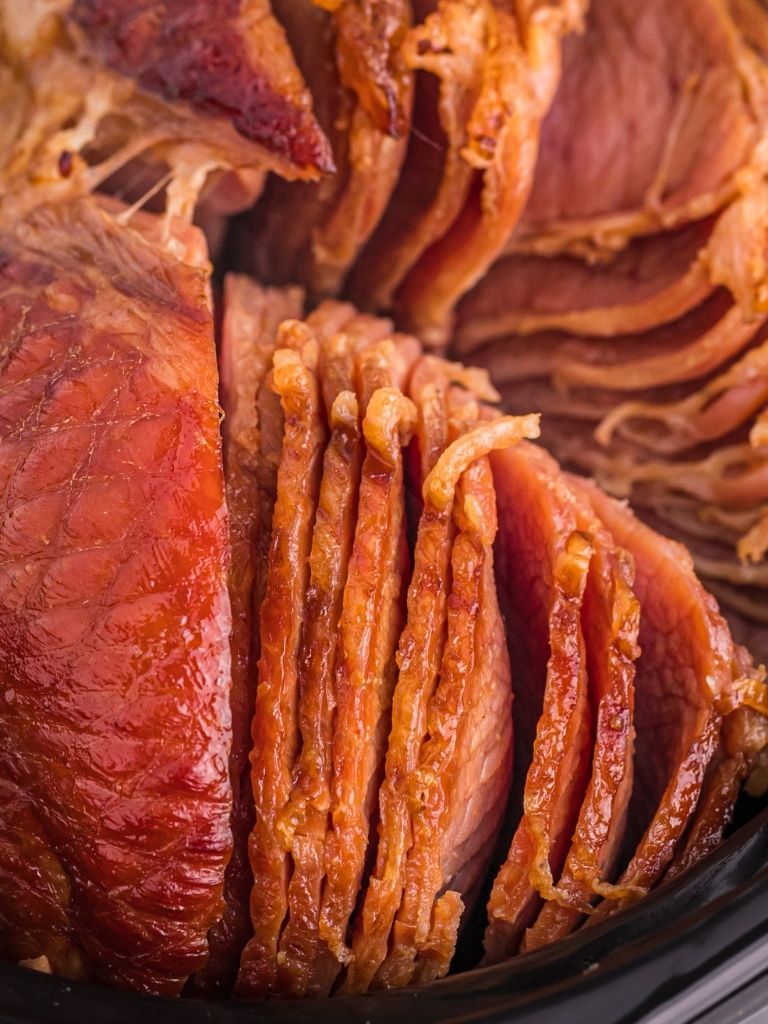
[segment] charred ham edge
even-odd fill
[[[458,216],[467,198],[474,173],[473,167],[461,154],[468,141],[467,128],[482,85],[488,19],[491,14],[487,0],[428,0],[416,5],[416,16],[427,14],[424,21],[410,30],[403,43],[403,58],[412,71],[432,74],[438,79],[437,113],[446,144],[440,171],[427,207],[414,208],[413,196],[421,197],[422,189],[410,178],[426,173],[419,156],[426,125],[413,124],[414,133],[399,184],[392,198],[387,218],[371,240],[370,245],[354,270],[352,288],[363,304],[378,308],[388,308],[401,281],[427,248],[447,231]]]
[[[527,743],[532,743],[532,754],[524,785],[522,814],[506,860],[495,880],[488,905],[488,925],[484,939],[486,963],[496,962],[516,951],[525,929],[532,923],[543,898],[556,898],[553,881],[564,864],[587,784],[593,736],[588,700],[586,651],[581,621],[582,604],[594,548],[591,538],[579,530],[574,499],[549,455],[532,445],[519,445],[491,457],[500,513],[498,558],[502,608],[509,608],[510,648],[515,682],[515,731],[518,750],[522,738],[524,746],[516,758],[528,756]]]
[[[246,842],[253,826],[253,797],[250,780],[251,721],[255,697],[256,653],[259,647],[254,642],[257,602],[255,596],[258,553],[270,531],[270,521],[261,521],[263,505],[257,395],[273,359],[280,322],[301,313],[301,294],[298,289],[265,290],[245,276],[229,274],[225,279],[220,367],[223,411],[223,451],[232,558],[229,587],[233,624],[231,643],[232,661],[232,684],[230,693],[233,727],[230,767],[233,795],[232,831],[235,846],[225,876],[225,914],[209,934],[209,961],[195,979],[195,988],[207,993],[227,994],[236,976],[240,953],[252,933],[248,905],[252,880]]]
[[[597,0],[591,4],[584,35],[571,37],[564,47],[561,85],[542,133],[539,161],[530,201],[517,231],[510,237],[507,252],[568,253],[589,257],[619,251],[635,236],[675,227],[720,210],[741,192],[740,173],[751,165],[762,168],[764,158],[759,143],[766,117],[766,80],[758,59],[744,44],[724,4],[716,0],[669,6],[658,0],[656,37],[665,48],[682,34],[690,36],[689,52],[695,61],[686,77],[684,66],[675,66],[672,80],[663,69],[671,63],[671,51],[656,58],[662,87],[677,90],[667,108],[667,122],[658,137],[662,141],[648,145],[649,135],[636,135],[636,146],[644,145],[647,155],[621,153],[644,172],[644,180],[635,186],[635,196],[629,196],[626,176],[614,176],[616,199],[610,204],[606,196],[612,180],[600,166],[593,171],[592,181],[586,178],[582,190],[588,202],[599,195],[603,209],[579,209],[552,211],[553,197],[572,196],[574,180],[565,183],[555,175],[571,172],[560,156],[567,149],[581,172],[589,168],[589,159],[579,155],[603,153],[607,161],[615,158],[595,136],[595,123],[586,127],[579,111],[595,108],[586,99],[612,71],[599,63],[620,60],[605,33],[613,31],[625,48],[624,73],[636,80],[626,57],[632,57],[631,39],[638,8]],[[721,123],[710,125],[705,146],[685,136],[714,114]],[[692,166],[681,145],[698,145],[699,163]],[[617,89],[601,91],[620,101],[622,94],[634,95],[622,82]],[[644,69],[649,68],[649,51],[638,45]],[[644,27],[652,15],[652,9],[643,5]],[[589,62],[589,72],[579,68],[579,62]],[[726,91],[722,99],[712,92],[718,88]],[[601,188],[594,185],[599,172]]]
[[[313,178],[334,168],[328,143],[312,113],[312,100],[296,66],[282,29],[272,15],[269,0],[150,0],[138,7],[129,0],[75,0],[67,17],[83,32],[88,48],[109,68],[136,81],[138,87],[172,104],[189,103],[199,118],[230,123],[235,132],[260,150],[260,161],[291,177]]]
[[[360,393],[364,409],[363,432],[366,443],[354,542],[348,570],[339,629],[335,685],[336,708],[333,740],[330,821],[325,842],[325,879],[319,928],[322,945],[315,972],[317,990],[326,995],[342,966],[350,961],[351,952],[346,945],[348,925],[363,877],[378,773],[383,760],[395,672],[394,655],[401,624],[401,590],[406,558],[403,512],[404,475],[402,449],[408,443],[415,424],[415,409],[396,386],[371,387],[380,371],[376,366],[366,382],[364,366]]]
[[[224,871],[231,849],[231,795],[227,764],[231,736],[227,685],[231,620],[226,585],[229,557],[221,464],[214,339],[204,269],[177,261],[152,242],[151,217],[140,221],[144,234],[119,228],[95,200],[33,209],[2,241],[3,413],[2,452],[8,475],[4,494],[2,643],[14,656],[4,661],[4,691],[15,696],[3,703],[2,831],[4,866],[0,911],[4,951],[16,959],[46,957],[55,972],[173,996],[207,958],[207,934],[221,914]],[[189,227],[178,240],[192,253],[202,246]],[[19,591],[18,558],[24,557],[24,589]],[[19,882],[6,889],[9,869]]]
[[[29,116],[17,124],[4,156],[5,193],[3,200],[17,218],[33,204],[75,197],[95,190],[120,174],[131,176],[138,165],[148,188],[121,216],[125,222],[156,193],[165,189],[166,228],[165,243],[173,252],[174,238],[169,224],[175,217],[189,222],[208,182],[204,205],[208,216],[248,205],[261,190],[261,176],[269,167],[288,177],[313,176],[332,168],[325,138],[313,120],[306,93],[280,29],[268,11],[266,0],[246,0],[246,5],[265,17],[234,12],[234,0],[218,0],[214,17],[210,5],[174,3],[143,5],[141,12],[125,2],[101,5],[99,0],[78,0],[73,11],[58,18],[46,5],[36,22],[33,14],[21,24],[15,7],[7,0],[0,9],[5,59],[13,65],[26,95]],[[153,75],[152,63],[179,77],[178,90],[200,75],[200,92],[209,110],[214,99],[206,93],[245,87],[244,94],[266,96],[272,87],[261,69],[248,63],[264,40],[271,40],[270,59],[278,58],[283,66],[278,87],[287,89],[287,97],[277,93],[261,112],[264,130],[272,130],[271,150],[240,133],[233,124],[241,113],[236,105],[209,118],[181,99],[166,100],[142,89],[136,79],[106,66],[95,51],[121,64],[127,60],[139,78]],[[201,20],[210,28],[205,40],[215,50],[229,41],[228,59],[249,52],[227,78],[200,60],[202,47],[179,45],[179,38]],[[122,26],[134,43],[148,34],[138,56],[116,49],[111,29]],[[317,163],[297,166],[288,150],[302,138],[295,121],[302,122],[308,148],[304,157]],[[81,21],[95,36],[92,47],[76,22]],[[174,89],[160,75],[155,82],[160,92]],[[232,75],[245,77],[233,84]],[[155,8],[164,16],[152,17]]]
[[[619,547],[582,499],[577,504],[577,527],[593,540],[594,551],[585,588],[581,619],[587,654],[587,667],[595,730],[590,779],[563,871],[554,892],[555,898],[547,901],[523,940],[523,951],[552,943],[574,929],[597,895],[613,898],[622,893],[604,881],[612,876],[624,835],[627,811],[633,783],[635,662],[639,654],[637,643],[641,609],[632,589],[634,570],[630,556]]]
[[[353,537],[363,451],[357,395],[354,390],[353,357],[348,336],[339,333],[321,343],[320,369],[325,409],[331,434],[324,456],[322,477],[309,561],[310,575],[302,632],[298,688],[299,697],[298,720],[302,746],[293,771],[293,786],[290,798],[279,819],[278,830],[293,864],[288,892],[289,914],[279,943],[277,991],[285,994],[304,995],[309,993],[313,961],[317,955],[319,913],[325,868],[324,848],[330,802],[333,710],[335,699],[333,681],[339,620]]]
[[[636,717],[637,739],[635,793],[630,813],[634,826],[645,821],[648,825],[618,883],[644,893],[662,876],[695,812],[708,766],[716,753],[723,715],[730,709],[742,677],[753,678],[754,671],[735,646],[714,601],[696,580],[688,551],[638,522],[629,510],[601,492],[594,484],[576,477],[568,477],[572,489],[588,501],[614,538],[634,556],[636,568],[635,590],[643,610],[640,629],[641,654],[636,671]],[[589,921],[599,920],[631,901],[630,897],[601,903]],[[674,710],[681,701],[685,707]]]
[[[280,397],[284,415],[284,434],[279,465],[265,593],[260,612],[260,651],[255,711],[252,726],[251,776],[255,811],[254,826],[249,839],[249,855],[253,875],[250,908],[254,934],[243,950],[236,988],[237,995],[265,994],[275,989],[277,945],[287,911],[288,857],[277,832],[278,815],[290,796],[291,774],[298,744],[297,723],[298,649],[307,588],[307,569],[325,434],[316,375],[317,341],[309,328],[295,320],[282,324],[273,367],[273,387]]]
[[[425,251],[406,276],[394,302],[408,325],[430,346],[443,344],[450,330],[454,307],[460,299],[482,276],[503,249],[524,208],[533,181],[540,126],[555,90],[559,71],[559,53],[562,37],[580,25],[584,4],[576,0],[566,0],[553,6],[530,8],[525,18],[511,12],[504,2],[487,2],[486,54],[480,92],[466,127],[467,141],[460,155],[475,171],[467,200],[448,231]]]
[[[299,64],[313,91],[319,119],[333,147],[338,174],[299,194],[283,182],[273,181],[245,231],[242,244],[253,250],[255,237],[262,252],[251,257],[262,276],[285,281],[303,278],[314,296],[337,294],[363,245],[379,223],[397,181],[407,145],[414,79],[401,58],[401,44],[410,22],[410,0],[387,0],[383,4],[351,0],[338,3],[317,3],[276,0],[275,11],[284,24]]]
[[[411,818],[412,840],[404,868],[402,901],[392,929],[391,949],[376,978],[383,987],[399,987],[414,981],[425,982],[443,976],[449,968],[465,903],[477,895],[478,872],[482,872],[506,806],[511,765],[511,701],[509,663],[503,629],[496,601],[491,547],[496,530],[495,497],[487,453],[537,433],[537,417],[501,418],[473,427],[479,408],[473,403],[461,410],[449,394],[449,413],[460,418],[459,436],[440,456],[423,484],[425,506],[453,512],[456,532],[452,550],[445,644],[436,685],[427,707],[425,728],[417,765],[406,781],[406,795]],[[479,809],[480,821],[472,820]]]

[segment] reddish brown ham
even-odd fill
[[[275,0],[274,9],[285,27],[293,51],[312,92],[319,121],[330,140],[338,173],[316,186],[298,190],[272,179],[263,199],[238,236],[246,260],[262,279],[281,282],[303,280],[314,295],[338,294],[348,270],[381,218],[397,179],[408,142],[413,86],[412,76],[401,58],[400,47],[410,20],[409,0],[387,0],[375,3],[365,0],[313,6],[308,0]]]
[[[407,561],[403,516],[404,476],[402,448],[410,439],[416,415],[412,405],[395,386],[378,386],[386,376],[395,384],[392,368],[375,360],[375,353],[362,362],[360,391],[366,452],[363,465],[355,535],[344,593],[339,629],[335,689],[336,708],[333,740],[330,824],[325,842],[325,880],[318,931],[322,944],[315,967],[316,988],[326,993],[351,954],[347,944],[348,926],[362,881],[368,847],[371,816],[375,811],[376,796],[389,726],[391,698],[395,680],[395,650],[402,623],[402,590]]]
[[[524,444],[492,456],[499,512],[498,558],[501,603],[507,618],[514,675],[516,759],[525,777],[521,816],[506,860],[494,882],[488,906],[489,922],[485,937],[486,962],[496,962],[514,952],[539,909],[542,895],[552,895],[552,882],[563,866],[587,785],[593,736],[588,696],[587,655],[581,617],[586,585],[595,546],[580,529],[576,504],[557,467],[542,449]]]
[[[280,167],[294,176],[315,177],[334,168],[328,144],[313,115],[311,97],[302,80],[282,30],[273,17],[268,0],[144,0],[75,0],[70,15],[101,60],[109,67],[136,80],[140,87],[168,101],[187,101],[200,113],[230,121],[235,130],[276,158]]]
[[[513,244],[547,252],[596,248],[603,251],[620,249],[634,236],[685,223],[719,209],[736,194],[735,177],[754,157],[764,112],[765,85],[756,62],[737,33],[724,5],[715,0],[687,0],[673,4],[658,0],[638,5],[632,0],[592,0],[583,34],[570,36],[564,43],[561,85],[544,124],[533,190]]]
[[[280,941],[277,985],[279,992],[296,996],[311,994],[312,967],[318,951],[320,906],[325,868],[324,852],[330,794],[335,691],[333,686],[339,620],[355,526],[363,448],[358,405],[353,376],[353,355],[347,334],[328,337],[321,346],[320,370],[325,409],[330,427],[330,439],[324,455],[323,470],[309,562],[310,576],[302,631],[298,686],[299,698],[298,721],[302,745],[293,770],[293,789],[277,825],[291,856],[292,872],[288,892],[289,916]]]
[[[207,933],[221,914],[224,869],[231,850],[228,757],[231,738],[229,688],[231,618],[226,584],[229,556],[219,434],[218,384],[206,276],[123,227],[89,201],[38,210],[2,238],[0,321],[4,354],[0,395],[0,449],[4,502],[0,540],[0,643],[3,655],[0,844],[0,931],[5,956],[46,956],[54,970],[154,992],[175,993],[207,959]]]
[[[644,331],[679,318],[704,300],[714,289],[703,250],[713,230],[711,218],[673,232],[637,239],[613,260],[590,264],[572,256],[511,255],[498,260],[472,292],[462,302],[458,310],[459,324],[454,344],[457,352],[465,355],[490,340],[514,334],[526,335],[551,330],[604,337]]]
[[[634,573],[631,557],[617,546],[583,499],[578,502],[577,527],[593,539],[594,551],[585,590],[581,619],[586,648],[590,697],[595,725],[595,735],[590,779],[555,897],[546,902],[533,926],[526,932],[523,948],[527,950],[550,944],[574,929],[597,895],[613,896],[610,885],[624,835],[628,806],[633,787],[634,759],[634,680],[641,609],[632,589]]]
[[[242,950],[252,932],[248,907],[252,878],[246,843],[253,826],[253,801],[248,756],[251,745],[251,723],[255,698],[257,647],[257,575],[271,524],[266,518],[256,398],[271,367],[280,322],[301,313],[301,296],[297,290],[266,290],[242,275],[227,275],[224,286],[224,307],[220,360],[222,393],[224,462],[232,560],[229,586],[233,618],[231,699],[233,734],[230,768],[233,794],[232,826],[234,847],[225,878],[225,913],[209,936],[210,960],[197,980],[197,987],[208,993],[227,994],[233,984]]]
[[[252,727],[251,778],[255,809],[254,825],[249,841],[249,855],[253,876],[250,906],[253,934],[242,954],[236,989],[240,996],[267,994],[275,989],[277,946],[287,911],[288,857],[277,828],[279,815],[290,794],[292,769],[298,746],[297,701],[299,640],[305,605],[309,555],[325,435],[317,380],[314,371],[318,345],[310,329],[294,320],[283,323],[274,357],[273,388],[280,397],[284,416],[284,430],[272,524],[272,535],[265,590],[260,612],[260,650],[255,710]]]
[[[636,566],[635,590],[642,607],[639,641],[642,653],[637,663],[635,712],[637,733],[635,790],[630,808],[631,830],[638,843],[618,884],[633,887],[641,895],[660,878],[670,861],[694,813],[708,766],[716,753],[723,712],[733,695],[734,679],[747,669],[713,600],[703,589],[693,573],[690,557],[684,549],[641,524],[628,509],[608,497],[587,481],[570,477],[572,487],[588,500],[617,542],[632,553]],[[628,900],[603,901],[596,914],[599,918],[625,904]]]

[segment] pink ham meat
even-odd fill
[[[532,193],[511,246],[545,252],[620,249],[635,236],[686,223],[722,208],[736,193],[736,175],[754,160],[764,114],[765,85],[754,57],[741,40],[724,5],[715,0],[689,0],[671,5],[662,0],[637,5],[631,0],[592,0],[583,33],[565,39],[561,85],[544,124]],[[646,112],[638,121],[637,109]]]
[[[427,346],[444,345],[450,333],[454,308],[462,296],[479,280],[503,250],[526,205],[533,180],[541,124],[556,89],[560,70],[560,50],[563,37],[580,25],[586,4],[581,0],[560,0],[554,3],[529,2],[512,6],[502,0],[489,0],[480,4],[465,2],[466,32],[472,23],[472,14],[485,16],[479,36],[485,53],[480,90],[468,116],[451,111],[451,116],[465,118],[465,142],[459,156],[474,170],[466,200],[450,226],[425,249],[402,283],[394,303],[402,318]],[[464,88],[454,89],[449,99],[444,85],[447,103],[467,100]],[[417,43],[425,57],[432,45],[428,35]],[[457,5],[439,4],[438,21]],[[445,110],[441,119],[444,125],[450,124]],[[445,49],[438,30],[437,46]],[[435,235],[433,223],[427,226]]]
[[[1,237],[0,318],[4,354],[0,392],[0,449],[4,502],[0,542],[0,643],[3,647],[2,756],[0,767],[0,946],[11,959],[45,956],[55,972],[171,995],[207,960],[209,931],[221,915],[224,871],[231,849],[231,795],[227,764],[231,740],[229,696],[231,614],[226,585],[229,553],[219,431],[218,384],[206,273],[179,262],[146,238],[116,224],[107,212],[88,200],[55,207],[41,206]],[[178,246],[191,255],[201,244],[187,233]]]
[[[499,510],[498,566],[501,604],[507,619],[514,676],[516,760],[525,776],[521,815],[506,860],[494,882],[488,906],[488,925],[485,936],[486,962],[496,962],[516,951],[526,928],[532,924],[541,906],[541,895],[553,895],[553,878],[560,876],[588,782],[594,734],[589,706],[587,653],[582,622],[582,607],[595,544],[580,528],[577,506],[557,467],[544,451],[524,444],[494,455],[492,460]]]
[[[278,473],[266,583],[260,613],[260,650],[255,710],[252,726],[251,778],[255,809],[254,825],[249,840],[249,856],[253,877],[250,904],[253,934],[242,953],[236,989],[239,995],[264,994],[275,990],[277,946],[287,911],[288,857],[277,831],[277,819],[290,793],[292,769],[298,746],[297,703],[299,642],[308,582],[307,569],[325,436],[316,374],[317,342],[310,329],[294,320],[283,323],[273,361],[272,387],[280,397],[284,418],[284,432]]]
[[[265,196],[238,237],[244,257],[260,277],[273,281],[304,280],[313,296],[339,293],[348,270],[382,216],[398,177],[406,149],[411,115],[413,79],[399,51],[410,20],[410,0],[387,0],[375,3],[365,0],[313,4],[308,0],[275,0],[274,7],[286,30],[293,51],[312,92],[318,118],[331,144],[337,169],[336,176],[299,192],[274,178],[269,184]]]
[[[616,545],[584,500],[577,500],[577,525],[593,541],[594,551],[585,590],[582,611],[582,628],[586,645],[590,696],[595,732],[590,779],[555,898],[546,902],[533,926],[526,932],[523,948],[528,950],[552,943],[577,927],[596,895],[616,895],[606,883],[613,876],[624,835],[634,772],[634,691],[635,662],[639,653],[637,642],[641,610],[632,588],[635,573],[630,555]]]
[[[706,245],[712,233],[713,223],[711,217],[672,232],[637,239],[611,261],[589,264],[574,256],[511,255],[498,260],[458,309],[459,325],[454,343],[456,352],[464,356],[490,340],[553,330],[604,338],[648,330],[679,318],[704,301],[715,288],[708,272]]]
[[[242,275],[227,275],[224,287],[224,307],[220,360],[224,415],[223,428],[224,462],[232,557],[229,586],[232,611],[232,683],[231,698],[233,734],[230,768],[233,796],[232,826],[234,847],[225,878],[225,911],[222,919],[209,934],[210,959],[196,984],[205,992],[227,994],[234,981],[242,949],[252,933],[248,905],[252,879],[246,843],[253,826],[253,800],[248,759],[256,684],[258,583],[259,565],[271,525],[265,513],[264,480],[259,463],[263,452],[259,436],[257,397],[272,364],[280,322],[301,313],[301,296],[298,290],[266,290]]]
[[[635,889],[637,895],[647,891],[660,877],[672,859],[699,800],[708,766],[715,756],[724,712],[737,695],[737,681],[753,673],[749,660],[735,645],[713,599],[704,591],[694,574],[688,552],[640,523],[629,510],[608,497],[590,482],[572,477],[568,479],[575,492],[587,499],[616,541],[632,553],[636,567],[635,590],[642,607],[639,641],[642,653],[637,663],[635,715],[637,733],[635,787],[629,815],[638,842],[618,884]],[[602,902],[593,920],[617,909],[629,898]]]

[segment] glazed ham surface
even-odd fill
[[[753,0],[217,0],[0,2],[0,457],[4,507],[0,528],[0,955],[69,978],[170,995],[247,999],[355,996],[438,981],[458,964],[494,964],[592,927],[678,877],[718,847],[736,819],[741,790],[764,797],[768,748],[767,630],[768,452],[768,13]]]

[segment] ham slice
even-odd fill
[[[294,320],[283,323],[274,356],[273,387],[281,399],[285,425],[279,466],[265,591],[260,613],[260,650],[255,710],[252,727],[251,777],[255,811],[254,823],[249,842],[249,856],[253,877],[250,904],[253,934],[242,953],[236,991],[242,995],[268,993],[275,989],[277,946],[287,910],[288,858],[277,831],[278,817],[290,794],[292,769],[298,746],[297,705],[299,640],[304,613],[307,584],[307,569],[326,429],[321,416],[319,390],[315,372],[318,345],[310,329]]]
[[[1,327],[4,345],[0,447],[5,507],[0,534],[0,643],[4,646],[0,834],[0,932],[5,955],[17,958],[45,956],[55,972],[171,995],[206,961],[209,930],[221,915],[224,871],[231,849],[229,637],[232,622],[226,584],[229,555],[220,448],[215,352],[205,270],[178,261],[146,238],[121,226],[93,201],[38,208],[3,236]],[[188,252],[200,248],[200,240],[177,240]]]
[[[223,427],[224,462],[232,560],[229,585],[233,624],[231,643],[232,663],[231,699],[233,734],[230,768],[233,797],[232,829],[234,846],[225,877],[225,913],[209,935],[210,955],[204,972],[196,979],[197,987],[208,994],[228,994],[235,979],[241,952],[252,932],[248,907],[252,878],[246,843],[253,827],[253,794],[250,779],[251,722],[255,698],[257,643],[258,575],[271,525],[265,507],[263,471],[256,398],[271,367],[280,323],[301,313],[301,293],[296,289],[283,291],[263,289],[247,277],[233,274],[226,276],[220,361],[224,416]]]
[[[404,478],[402,447],[409,442],[416,416],[412,404],[400,391],[391,367],[377,360],[375,351],[362,361],[360,394],[366,450],[361,479],[358,513],[339,626],[335,688],[336,709],[333,739],[330,823],[325,842],[325,881],[318,929],[322,945],[315,967],[318,989],[326,995],[342,966],[350,960],[347,931],[362,880],[368,851],[371,815],[375,812],[377,788],[384,755],[395,676],[395,650],[401,626],[402,590],[407,558],[403,514]],[[381,386],[388,376],[391,383]]]
[[[546,902],[533,926],[526,933],[522,949],[529,950],[550,944],[577,927],[583,912],[588,911],[595,895],[614,896],[618,893],[605,881],[611,878],[620,852],[633,785],[634,763],[634,688],[635,662],[639,654],[637,643],[641,609],[633,591],[634,571],[630,555],[613,544],[613,540],[583,499],[577,505],[577,526],[592,539],[594,550],[586,585],[582,610],[582,627],[587,653],[587,667],[595,735],[590,779],[565,864],[557,885],[555,898]]]
[[[295,996],[311,993],[313,964],[318,954],[319,916],[325,868],[324,850],[330,801],[335,690],[333,683],[339,622],[354,532],[363,452],[363,444],[353,369],[353,354],[348,335],[342,334],[326,338],[321,346],[320,368],[325,410],[331,433],[324,456],[323,470],[309,562],[310,574],[301,643],[298,720],[302,747],[294,765],[292,791],[278,825],[284,843],[290,851],[293,869],[288,891],[289,915],[281,938],[278,956],[278,991]]]
[[[642,653],[637,663],[635,717],[637,731],[635,788],[629,815],[638,843],[618,883],[642,894],[658,881],[673,856],[694,813],[708,767],[716,753],[723,714],[735,697],[739,679],[753,673],[748,661],[735,646],[716,604],[696,579],[688,552],[640,523],[631,512],[582,479],[570,478],[571,487],[589,501],[616,541],[632,553],[636,566],[635,589],[642,609],[639,640]],[[627,902],[631,897],[602,903],[592,921],[614,911]]]
[[[561,0],[555,3],[528,2],[511,8],[504,0],[489,0],[478,7],[485,15],[484,61],[481,87],[465,127],[466,141],[459,155],[475,170],[464,205],[448,230],[435,240],[412,267],[399,290],[395,305],[404,320],[428,346],[444,344],[450,332],[454,308],[461,296],[477,282],[502,251],[525,207],[532,184],[541,123],[556,90],[560,67],[560,48],[563,37],[581,24],[585,3],[580,0]],[[431,46],[428,36],[420,47]],[[466,3],[469,12],[479,5]]]
[[[707,218],[670,233],[638,238],[612,260],[589,264],[574,256],[511,255],[498,260],[472,292],[460,303],[459,325],[454,343],[456,352],[465,356],[492,339],[555,330],[580,335],[603,337],[639,333],[680,318],[708,298],[714,288],[708,272],[705,246],[712,232],[713,221]]]
[[[756,59],[744,44],[724,6],[715,0],[690,0],[672,5],[658,0],[638,6],[630,0],[592,0],[583,35],[573,35],[564,42],[561,85],[544,124],[533,192],[511,246],[541,252],[618,250],[635,236],[683,224],[718,210],[737,194],[736,176],[758,157],[757,145],[764,116],[765,85]]]
[[[259,277],[276,282],[304,280],[313,296],[338,294],[350,267],[379,222],[396,183],[405,154],[411,115],[413,81],[399,50],[410,21],[410,0],[387,0],[376,4],[363,0],[332,4],[276,0],[274,5],[311,90],[320,122],[331,143],[338,174],[316,186],[304,188],[300,193],[275,179],[270,183],[264,198],[240,235],[239,246]]]
[[[540,908],[542,896],[553,896],[553,878],[560,876],[588,782],[593,733],[588,696],[587,654],[582,623],[582,608],[595,543],[580,530],[576,504],[557,467],[544,451],[528,444],[494,455],[492,463],[499,507],[498,557],[501,602],[507,619],[515,684],[516,761],[525,777],[520,818],[506,860],[495,879],[488,906],[488,925],[485,936],[486,962],[496,962],[516,951],[526,928],[532,924]]]

